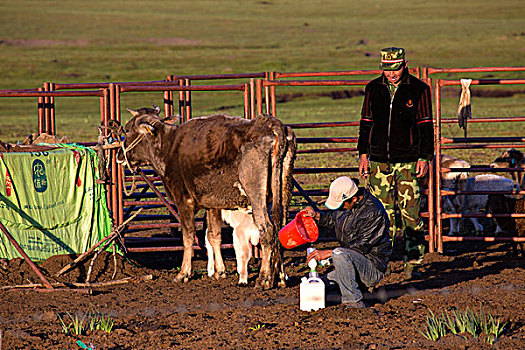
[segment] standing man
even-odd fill
[[[332,211],[324,213],[317,212],[311,207],[306,207],[304,211],[306,216],[313,217],[319,225],[330,229],[334,231],[340,246],[332,250],[316,250],[309,254],[307,258],[308,263],[312,258],[320,261],[331,257],[335,270],[327,275],[327,279],[337,283],[341,292],[341,302],[348,308],[362,308],[366,306],[362,300],[363,296],[359,286],[373,287],[382,279],[387,268],[392,248],[388,231],[390,226],[387,214],[381,202],[362,187],[358,187],[354,181],[348,177],[343,176],[334,180],[331,184],[328,198],[324,205]]]
[[[420,216],[420,190],[417,178],[426,176],[428,169],[428,163],[434,155],[431,94],[429,86],[409,73],[404,48],[389,47],[382,50],[380,67],[383,71],[382,75],[368,83],[366,87],[359,132],[358,149],[360,155],[359,172],[361,177],[369,177],[370,191],[381,200],[390,218],[390,233],[393,243],[398,225],[396,221],[396,206],[400,213],[402,230],[405,243],[405,250],[403,258],[405,263],[405,272],[408,277],[413,277],[414,269],[422,260],[425,250],[423,222]]]

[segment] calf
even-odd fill
[[[524,181],[525,175],[525,158],[523,152],[513,148],[508,148],[510,149],[504,151],[501,155],[490,164],[490,168],[514,168],[522,170],[520,171],[511,171],[510,173],[512,178],[516,184],[518,190],[522,189],[525,185]]]
[[[488,207],[492,214],[509,214],[514,213],[525,214],[525,197],[518,198],[514,196],[508,196],[500,194],[490,194],[488,201]],[[494,217],[495,221],[501,229],[501,232],[516,234],[520,237],[525,237],[525,218],[499,217]],[[512,246],[516,253],[519,245],[522,256],[525,252],[525,243],[517,243]]]
[[[239,285],[248,285],[248,263],[252,256],[252,248],[259,244],[260,235],[257,226],[254,221],[251,210],[245,209],[241,209],[237,210],[221,210],[222,219],[233,228],[233,243],[236,256],[237,266],[237,271],[239,275]],[[208,276],[212,277],[215,273],[215,262],[213,250],[206,235],[206,245],[208,256],[208,263],[207,267],[208,271]]]

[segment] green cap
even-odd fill
[[[400,69],[403,64],[405,60],[405,50],[402,48],[393,47],[389,47],[381,50],[381,58],[380,69],[390,71],[395,71]]]

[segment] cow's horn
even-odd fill
[[[139,129],[140,133],[145,134],[149,134],[153,135],[155,131],[155,127],[147,123],[142,123],[139,125]]]
[[[135,111],[131,109],[127,108],[127,111],[134,117],[140,114],[138,113],[140,112]]]
[[[161,110],[160,107],[154,104],[152,104],[155,109],[155,114],[159,115]]]

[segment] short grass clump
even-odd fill
[[[265,324],[264,324],[259,323],[255,325],[249,328],[249,329],[253,331],[257,331],[261,330],[265,328]]]
[[[69,312],[62,314],[57,314],[60,321],[63,333],[70,335],[80,335],[85,334],[88,330],[91,332],[98,330],[108,333],[112,332],[114,325],[114,321],[111,316],[106,313],[102,313],[93,308],[92,310],[80,316],[77,314],[74,315]]]
[[[477,314],[468,307],[463,313],[455,309],[451,314],[442,312],[440,317],[436,316],[430,309],[430,315],[427,316],[426,323],[423,331],[418,330],[426,339],[436,341],[440,338],[449,334],[460,335],[463,333],[467,333],[473,336],[474,338],[483,337],[488,344],[493,344],[501,335],[507,322],[503,322],[501,319],[493,317],[490,313],[486,314],[482,306]]]

